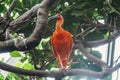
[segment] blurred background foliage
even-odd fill
[[[88,34],[78,36],[77,39],[92,41],[98,40],[106,38],[107,37],[109,32],[113,32],[113,29],[106,29],[108,28],[102,29],[96,28],[96,26],[85,26],[81,27],[82,24],[96,24],[101,20],[103,20],[105,24],[109,24],[112,19],[112,22],[114,18],[118,16],[116,24],[118,29],[120,25],[120,19],[115,10],[120,11],[120,1],[118,0],[109,0],[110,3],[116,10],[110,8],[107,3],[106,0],[57,0],[50,10],[49,13],[49,17],[58,13],[61,13],[64,17],[65,21],[63,25],[63,28],[67,30],[71,33],[73,34],[73,39],[76,39],[76,37],[75,36],[80,33],[87,29],[89,27],[93,27]],[[16,51],[10,52],[11,57],[19,57],[20,59],[16,66],[21,68],[35,70],[33,69],[42,70],[50,70],[54,68],[58,68],[57,62],[56,61],[52,54],[52,53],[49,40],[55,28],[55,20],[51,20],[50,22],[49,20],[49,25],[43,38],[39,45],[35,48],[29,51],[27,51],[23,53],[25,55],[21,55],[20,52]],[[74,49],[72,52],[70,59],[70,61],[77,62],[77,63],[69,65],[69,67],[73,68],[88,69],[95,71],[101,71],[101,68],[94,63],[90,61],[85,57],[82,54],[78,49]],[[10,19],[16,19],[35,5],[41,2],[43,0],[19,0],[15,9],[12,11]],[[35,26],[36,20],[36,18],[34,18],[28,23],[24,25],[24,26],[14,33],[13,34],[14,37],[28,37],[32,32]],[[9,73],[6,78],[1,73],[0,76],[0,80],[28,80],[32,77],[25,76],[23,75],[13,74],[15,73]],[[0,3],[0,16],[2,17],[9,7],[11,3],[14,0],[1,0]],[[99,51],[95,51],[91,49],[88,49],[89,53],[101,59],[102,57],[101,53]],[[63,79],[66,80],[71,80],[69,79],[75,80],[79,80],[83,78],[85,76],[78,76],[74,77],[71,77]],[[95,80],[92,78],[88,77],[87,80]],[[39,78],[39,80],[44,80],[43,78]],[[109,78],[105,78],[105,80],[109,80]],[[112,23],[111,23],[112,25],[114,24]]]

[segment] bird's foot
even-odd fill
[[[65,68],[59,68],[59,71],[63,73],[65,75],[66,75],[67,69]]]
[[[65,68],[59,68],[59,71],[67,70]]]
[[[69,63],[68,61],[68,65],[75,64],[79,63],[77,62],[70,61]]]

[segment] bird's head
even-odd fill
[[[56,15],[51,17],[50,19],[56,19],[57,21],[58,22],[62,24],[63,24],[64,20],[63,16],[59,13],[57,14]]]
[[[63,20],[63,16],[60,14],[56,14],[55,16],[57,20]]]
[[[63,24],[64,20],[63,16],[61,14],[57,14],[55,15],[58,23],[59,21],[62,25]]]

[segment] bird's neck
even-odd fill
[[[62,26],[63,22],[63,20],[57,20],[56,25],[56,31],[58,32],[63,30]]]

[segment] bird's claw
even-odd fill
[[[65,75],[66,75],[67,69],[63,68],[60,68],[59,71],[63,73]]]

